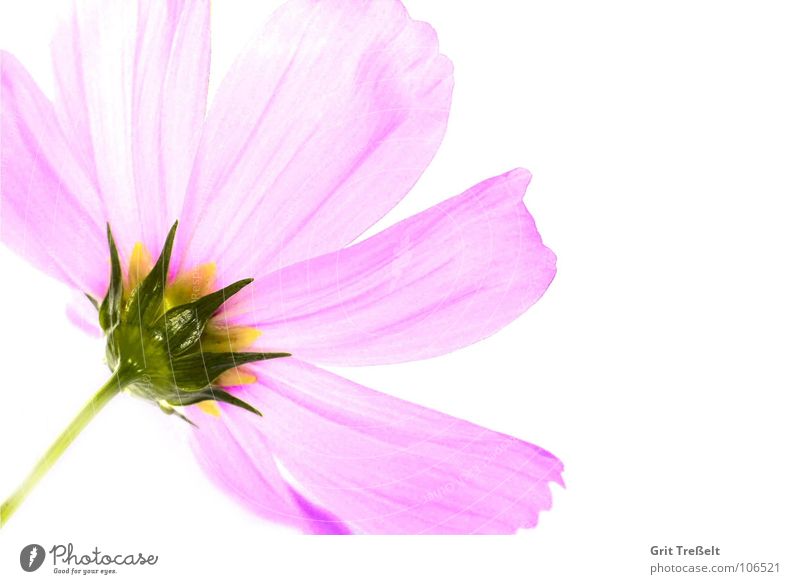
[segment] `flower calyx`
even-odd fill
[[[265,352],[238,352],[231,346],[229,351],[204,349],[203,339],[212,334],[218,339],[220,335],[220,326],[208,326],[214,316],[226,301],[254,280],[244,279],[188,302],[173,306],[168,302],[169,264],[177,227],[177,221],[170,230],[161,253],[151,270],[128,291],[124,289],[120,259],[110,226],[107,230],[111,262],[111,273],[108,291],[100,304],[90,298],[98,308],[100,325],[106,335],[106,361],[121,385],[130,393],[156,403],[165,413],[178,415],[187,421],[175,408],[210,401],[224,402],[261,415],[257,409],[226,391],[218,382],[223,374],[248,363],[290,356],[289,353]]]

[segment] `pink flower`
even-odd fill
[[[292,0],[279,9],[231,68],[206,114],[210,46],[208,2],[195,0],[92,1],[80,2],[52,42],[57,98],[48,100],[13,56],[2,54],[2,241],[40,269],[99,302],[110,288],[106,224],[110,225],[121,257],[126,299],[151,268],[172,223],[180,218],[164,300],[167,307],[191,301],[244,277],[256,280],[215,313],[203,338],[203,350],[285,351],[292,355],[230,370],[209,382],[259,410],[262,416],[214,399],[182,410],[195,424],[192,443],[201,465],[217,484],[264,518],[316,533],[507,533],[535,525],[540,511],[550,508],[549,481],[561,482],[561,462],[536,446],[365,388],[317,366],[388,364],[440,355],[488,337],[524,312],[543,294],[555,274],[555,256],[544,246],[522,199],[531,175],[521,168],[499,175],[359,243],[351,243],[407,194],[435,153],[446,127],[452,87],[451,63],[439,53],[434,30],[410,19],[399,1]],[[96,330],[97,311],[83,299],[70,309],[71,320]]]

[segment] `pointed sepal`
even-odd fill
[[[169,268],[178,222],[176,221],[170,229],[161,253],[153,268],[139,285],[131,292],[131,296],[125,308],[125,317],[127,322],[152,323],[163,314],[164,306],[164,296],[166,289],[169,272]]]
[[[161,410],[163,412],[168,415],[175,415],[197,429],[197,425],[190,419],[175,409],[172,404],[169,403],[165,400],[159,400],[157,404]]]
[[[172,360],[171,375],[175,385],[185,392],[198,391],[212,386],[214,381],[222,374],[232,368],[255,362],[291,356],[287,353],[240,352],[236,353],[204,353],[200,352],[185,355]]]
[[[102,330],[107,333],[119,324],[121,317],[123,294],[122,274],[118,251],[110,226],[111,225],[107,225],[107,238],[109,246],[111,269],[109,286],[105,297],[99,307],[99,320]]]
[[[181,401],[180,405],[186,406],[195,404],[206,401],[214,401],[226,403],[246,410],[259,416],[263,415],[257,408],[222,389],[218,387],[212,387],[201,391],[181,395]]]
[[[164,316],[164,326],[166,338],[171,354],[180,355],[190,350],[198,345],[209,321],[216,311],[230,298],[254,280],[252,278],[241,280],[222,289],[207,295],[193,302],[172,308]]]

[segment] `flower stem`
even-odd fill
[[[37,463],[30,473],[13,494],[3,502],[0,508],[0,527],[4,526],[39,481],[48,471],[66,450],[78,435],[94,417],[124,386],[116,372],[94,395],[84,406],[68,426],[63,431]]]

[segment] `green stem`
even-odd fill
[[[28,476],[11,496],[3,502],[0,508],[0,527],[4,526],[39,481],[66,450],[78,435],[94,417],[123,387],[116,372],[84,406],[68,426],[64,430],[38,462]]]

